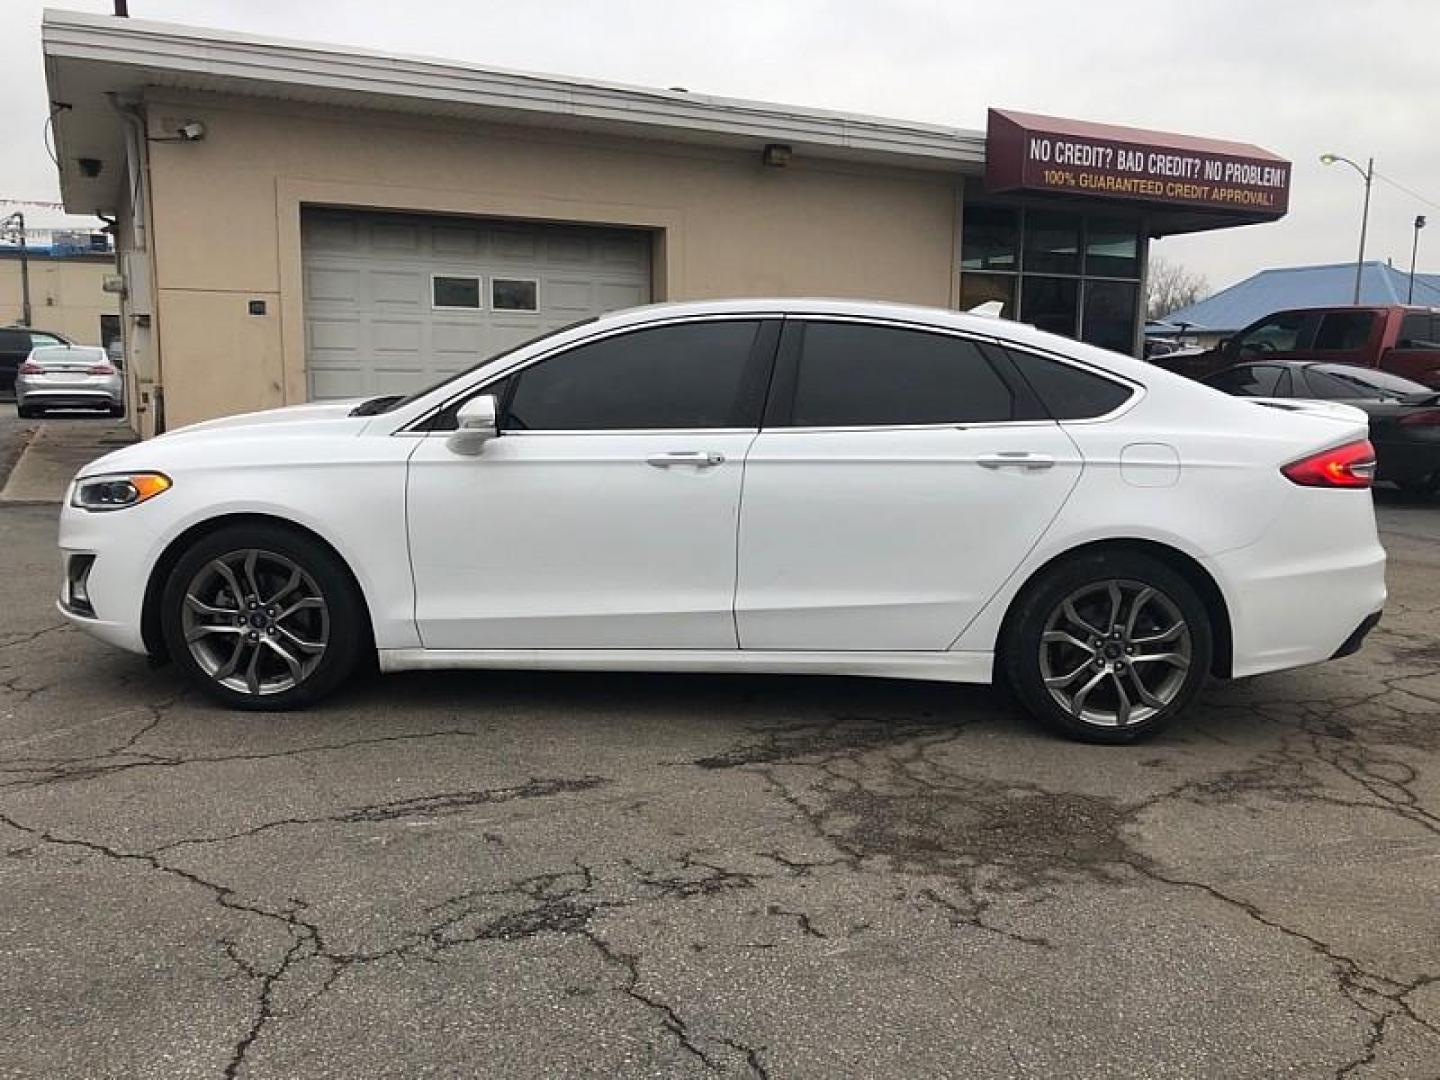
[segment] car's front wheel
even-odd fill
[[[1101,551],[1060,562],[1046,571],[1021,595],[1001,646],[1003,671],[1012,690],[1029,712],[1067,736],[1091,742],[1126,743],[1151,735],[1179,715],[1201,689],[1211,665],[1213,634],[1205,604],[1187,579],[1164,562],[1140,553]]]
[[[346,568],[328,548],[302,533],[276,525],[258,523],[229,526],[201,538],[180,556],[168,577],[162,597],[162,628],[170,656],[203,691],[226,706],[244,709],[281,710],[310,704],[336,689],[356,669],[370,642],[362,600]]]

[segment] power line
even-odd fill
[[[1373,176],[1423,203],[1440,210],[1440,202],[1435,201],[1376,171]]]

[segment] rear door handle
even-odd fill
[[[724,463],[725,457],[722,453],[711,451],[675,451],[651,455],[646,458],[647,464],[659,468],[667,468],[679,466],[706,468],[717,466]]]
[[[976,460],[981,467],[992,469],[1007,468],[1018,468],[1028,470],[1042,470],[1052,468],[1056,463],[1055,458],[1049,455],[1020,451],[1006,451],[997,453],[980,455]]]

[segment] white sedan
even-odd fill
[[[198,424],[115,452],[87,466],[73,484],[61,520],[62,612],[78,626],[119,647],[170,659],[216,700],[241,709],[285,709],[319,700],[374,658],[381,669],[516,668],[824,673],[1007,684],[1030,712],[1072,737],[1123,743],[1155,731],[1192,701],[1208,676],[1241,677],[1322,661],[1356,650],[1385,601],[1384,566],[1369,489],[1375,463],[1363,414],[1332,404],[1274,406],[1231,397],[1135,360],[1022,326],[943,310],[843,301],[764,300],[652,305],[562,329],[406,397],[303,405]]]

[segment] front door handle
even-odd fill
[[[976,460],[981,467],[996,469],[1008,467],[1029,470],[1044,470],[1055,466],[1055,458],[1049,455],[1020,451],[1006,451],[990,454],[980,455]]]
[[[700,468],[714,467],[724,463],[726,457],[721,453],[710,451],[675,451],[651,455],[646,458],[647,464],[659,468],[666,468],[678,466],[686,466]]]

